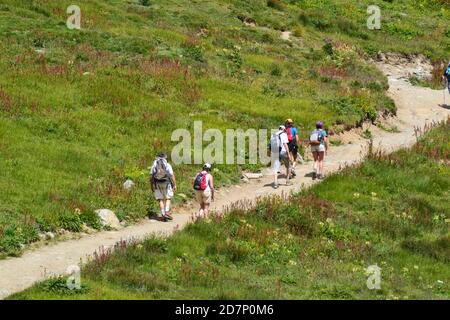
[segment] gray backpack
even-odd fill
[[[167,163],[165,159],[161,158],[160,158],[156,160],[156,164],[153,170],[152,175],[153,180],[158,183],[167,182],[167,183],[171,181],[171,175],[168,170],[167,167]]]

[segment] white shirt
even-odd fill
[[[285,145],[289,143],[288,137],[286,132],[281,132],[283,133],[279,134],[280,139],[281,143],[281,153],[283,154],[287,153],[287,151],[285,147]]]

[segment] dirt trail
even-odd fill
[[[0,261],[0,299],[26,288],[52,274],[64,274],[69,266],[77,264],[102,246],[106,248],[112,246],[118,241],[133,238],[142,238],[151,233],[171,234],[175,230],[181,228],[190,221],[190,213],[195,210],[192,204],[179,209],[180,214],[175,214],[175,222],[163,223],[153,220],[145,220],[139,224],[127,227],[119,231],[107,231],[85,236],[80,239],[61,242],[26,252],[22,257],[5,259]],[[391,151],[412,145],[415,141],[414,132],[414,127],[421,127],[430,122],[445,119],[450,116],[450,110],[440,106],[443,102],[443,92],[434,90],[412,86],[403,78],[421,67],[413,64],[400,66],[395,63],[385,62],[376,64],[388,76],[390,85],[389,94],[394,99],[398,109],[397,118],[389,120],[396,126],[397,132],[393,133],[382,130],[374,126],[368,126],[374,138],[374,145],[386,151]],[[272,176],[265,176],[257,180],[252,180],[248,183],[222,189],[217,194],[213,209],[219,211],[233,203],[240,201],[254,202],[257,197],[275,194],[285,194],[299,190],[314,183],[310,177],[304,177],[311,172],[311,162],[297,166],[297,178],[292,180],[293,186],[283,186],[284,179],[280,179],[281,185],[276,191],[271,187]],[[367,141],[355,134],[348,133],[343,136],[345,141],[351,138],[352,143],[336,147],[332,147],[326,160],[326,171],[329,173],[336,170],[341,166],[357,162],[361,160]]]

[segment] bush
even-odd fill
[[[284,8],[284,4],[280,1],[282,0],[267,0],[267,6],[271,8],[272,8],[279,10],[283,10]]]
[[[139,3],[143,6],[150,6],[150,0],[139,0]]]

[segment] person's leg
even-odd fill
[[[205,208],[204,202],[203,204],[202,202],[200,205],[200,208],[198,212],[197,218],[200,218],[204,216]]]
[[[319,170],[320,173],[319,174],[322,179],[324,176],[324,156],[325,152],[319,152],[318,154]]]
[[[171,199],[166,199],[165,202],[165,210],[166,214],[170,214],[170,211]]]
[[[316,174],[317,174],[319,167],[319,161],[318,163],[319,159],[318,152],[314,151],[312,152],[314,161],[313,166],[313,173]]]
[[[206,220],[209,216],[209,209],[210,205],[209,203],[205,203],[204,206],[203,213],[204,211],[204,217]]]
[[[291,176],[291,168],[290,166],[291,162],[290,158],[286,155],[283,159],[284,164],[286,168],[286,184],[289,185]]]
[[[159,202],[160,210],[162,218],[163,217],[165,216],[165,205],[164,200],[160,199]]]
[[[280,162],[279,158],[277,159],[272,158],[273,165],[274,179],[274,188],[278,188],[278,172],[280,169]]]

